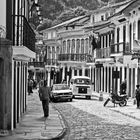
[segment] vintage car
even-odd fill
[[[71,78],[70,83],[70,89],[71,89],[73,94],[73,98],[75,98],[75,96],[84,96],[88,99],[91,99],[92,93],[92,88],[93,84],[92,86],[91,79],[89,77],[85,76],[75,76]]]
[[[72,91],[71,92],[70,87],[66,84],[54,84],[52,87],[51,91],[50,96],[51,101],[55,101],[53,102],[63,100],[72,101],[72,96],[73,98]]]

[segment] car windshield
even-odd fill
[[[69,89],[69,86],[67,85],[54,85],[53,88],[53,90],[62,90]]]
[[[78,84],[83,84],[90,85],[91,84],[91,80],[87,79],[75,79],[75,83]]]

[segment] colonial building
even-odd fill
[[[31,8],[34,3],[34,1],[30,0],[2,0],[1,3],[2,1],[0,8],[2,11],[0,14],[1,22],[0,20],[1,29],[4,30],[1,34],[0,39],[0,73],[0,83],[1,88],[0,97],[1,104],[0,111],[0,129],[3,130],[13,130],[20,121],[21,117],[22,117],[26,110],[27,102],[27,87],[28,65],[28,61],[31,59],[35,58],[35,34],[28,21],[31,14]]]
[[[58,83],[62,82],[63,80],[67,81],[68,84],[70,79],[70,78],[75,75],[84,75],[92,77],[91,76],[90,67],[87,63],[92,62],[92,55],[91,40],[89,35],[85,33],[82,27],[89,22],[90,22],[90,15],[85,15],[87,16],[83,16],[77,17],[50,28],[43,31],[43,41],[46,46],[46,63],[45,67],[48,72],[48,80],[51,86],[50,80],[51,81]],[[49,61],[48,62],[49,58],[51,63],[48,63]],[[53,77],[54,73],[56,75]]]
[[[127,3],[123,4],[120,5],[112,16],[108,17],[106,21],[100,22],[100,24],[95,25],[92,27],[93,32],[98,35],[100,42],[100,48],[95,49],[96,54],[95,59],[95,66],[94,71],[95,75],[94,77],[96,82],[95,83],[96,87],[95,91],[110,92],[111,88],[114,92],[118,93],[120,90],[120,85],[126,78],[127,80],[127,93],[130,97],[134,97],[134,91],[137,83],[138,85],[139,83],[139,72],[138,59],[133,59],[133,54],[135,54],[139,49],[139,41],[138,37],[139,31],[139,5],[138,7],[139,1],[135,0],[133,1],[127,1]]]
[[[120,90],[120,84],[127,78],[127,93],[129,97],[133,97],[136,84],[139,84],[140,80],[139,73],[139,53],[138,55],[139,47],[139,31],[140,25],[139,16],[139,0],[127,0],[120,3],[114,4],[108,3],[108,5],[104,7],[98,9],[84,16],[77,17],[45,30],[43,32],[43,41],[46,48],[46,58],[57,63],[51,63],[51,65],[46,64],[45,68],[47,72],[49,86],[55,81],[53,77],[57,75],[58,82],[65,80],[69,83],[70,78],[75,75],[85,75],[90,76],[94,85],[94,91],[99,92],[105,92],[109,93],[112,89],[117,94]],[[52,76],[52,71],[54,72],[54,76]]]

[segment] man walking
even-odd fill
[[[139,108],[140,106],[140,87],[139,89],[140,86],[138,85],[136,85],[136,91],[135,92],[137,104],[137,108]]]
[[[43,86],[39,88],[39,93],[40,101],[42,101],[42,105],[44,113],[44,117],[48,117],[49,115],[49,99],[50,89],[51,88],[47,87],[47,81],[44,81],[44,85]]]

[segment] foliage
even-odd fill
[[[41,7],[41,14],[44,19],[48,19],[48,20],[44,20],[47,22],[40,25],[39,25],[38,29],[41,30],[45,28],[47,28],[60,23],[64,21],[68,20],[74,17],[85,14],[87,11],[88,10],[94,10],[99,7],[107,4],[108,1],[115,1],[113,0],[39,0],[39,4]],[[126,1],[124,0],[114,0],[117,2]],[[39,23],[34,21],[36,27]],[[49,20],[50,20],[49,22],[47,21]],[[44,27],[41,27],[42,26]]]

